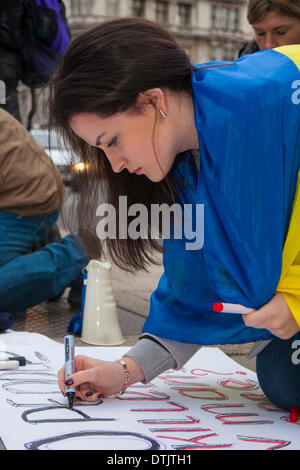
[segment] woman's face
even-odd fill
[[[255,38],[258,45],[261,50],[273,48],[285,45],[296,44],[300,44],[300,20],[294,17],[283,15],[275,11],[271,11],[263,17],[263,19],[257,22],[252,25],[255,33]]]
[[[70,126],[77,135],[91,146],[95,146],[102,149],[105,153],[112,167],[113,171],[117,173],[125,169],[132,173],[143,174],[153,182],[157,182],[162,180],[170,170],[175,160],[176,152],[172,145],[172,140],[168,134],[167,123],[159,114],[155,127],[156,131],[153,137],[153,131],[155,120],[155,109],[151,106],[147,106],[135,113],[119,113],[107,118],[102,118],[95,114],[87,113],[82,113],[74,115],[70,122]],[[154,142],[157,158],[153,146],[153,140]]]

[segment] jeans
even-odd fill
[[[264,393],[271,402],[275,404],[280,408],[289,410],[293,407],[300,407],[300,333],[288,340],[274,340],[268,344],[266,348],[258,354],[256,362],[256,369],[259,382]]]
[[[65,288],[71,285],[80,277],[82,269],[86,266],[87,260],[82,247],[74,235],[69,235],[61,240],[45,245],[38,251],[32,251],[42,245],[49,231],[53,228],[60,212],[43,217],[23,217],[10,212],[0,211],[0,312],[7,311],[13,313],[30,307],[61,294]]]

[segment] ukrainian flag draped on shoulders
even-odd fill
[[[195,121],[199,139],[200,165],[198,174],[191,154],[175,160],[174,173],[184,178],[185,184],[180,187],[180,204],[204,204],[204,246],[197,250],[186,250],[187,239],[164,240],[164,272],[151,298],[150,309],[143,331],[176,341],[199,344],[230,344],[276,338],[267,330],[246,327],[240,315],[214,312],[212,306],[214,302],[236,303],[257,309],[268,302],[278,290],[283,293],[295,318],[300,326],[300,192],[297,188],[300,157],[300,45],[293,45],[247,55],[233,62],[216,62],[195,66],[192,80]]]

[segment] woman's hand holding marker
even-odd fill
[[[213,304],[213,310],[217,312],[231,313],[242,314],[247,314],[254,311],[254,309],[246,307],[240,304],[223,303],[219,302]]]
[[[289,339],[300,330],[299,326],[291,312],[287,303],[284,297],[281,293],[276,293],[270,301],[259,309],[253,311],[253,313],[246,315],[242,315],[246,326],[263,329],[266,329],[276,336],[281,339]]]
[[[300,327],[293,316],[285,299],[281,293],[276,293],[270,301],[257,310],[249,308],[239,304],[219,303],[213,304],[213,310],[217,312],[232,313],[242,314],[246,326],[255,328],[266,329],[276,336],[281,339],[289,339],[300,330]]]
[[[64,396],[66,392],[66,386],[75,386],[76,390],[75,395],[75,400],[96,401],[104,397],[119,394],[124,388],[124,382],[128,386],[144,379],[144,373],[134,360],[128,357],[123,358],[128,369],[129,379],[127,384],[127,377],[124,373],[124,368],[119,361],[103,361],[80,355],[75,358],[75,369],[77,371],[65,380],[65,367],[61,368],[58,374],[58,384]]]

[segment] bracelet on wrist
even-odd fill
[[[121,390],[117,395],[121,395],[124,394],[128,385],[130,378],[129,370],[125,362],[121,359],[117,361],[121,364],[121,365],[123,368],[125,376],[124,383]]]

